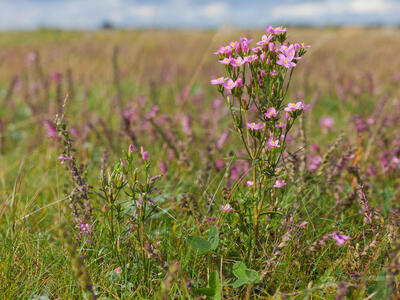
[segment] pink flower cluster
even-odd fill
[[[281,72],[280,66],[284,68],[289,69],[296,66],[296,63],[310,46],[307,46],[303,43],[299,43],[289,44],[285,43],[280,45],[278,43],[286,32],[288,28],[278,27],[275,28],[270,25],[265,28],[267,34],[263,34],[260,41],[256,42],[257,47],[248,47],[252,40],[245,37],[240,38],[240,41],[233,41],[225,46],[220,46],[218,50],[213,53],[219,56],[219,62],[227,67],[227,70],[233,70],[230,68],[238,68],[245,65],[255,64],[264,68],[268,67],[269,68],[268,72],[272,78],[276,76]],[[224,86],[223,87],[230,90],[237,86],[236,81],[228,78],[220,77],[211,81],[212,84]],[[276,69],[272,66],[277,66],[277,71]]]
[[[286,112],[286,119],[289,120],[293,117],[299,116],[298,115],[298,114],[305,110],[309,110],[310,104],[305,105],[303,100],[300,100],[300,101],[293,103],[288,103],[288,106],[284,109]]]

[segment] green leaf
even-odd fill
[[[233,288],[237,288],[241,286],[249,283],[246,279],[240,278],[238,279],[232,284]]]
[[[247,268],[246,266],[243,262],[239,261],[233,265],[233,274],[238,278],[247,278],[247,276],[246,272]]]
[[[188,243],[190,247],[191,247],[199,252],[199,254],[203,254],[206,253],[211,250],[211,243],[203,238],[196,236],[189,236],[187,240]]]
[[[219,232],[217,227],[215,226],[211,227],[210,229],[208,241],[210,242],[210,249],[212,250],[216,250],[218,246],[219,242]]]
[[[240,261],[237,261],[233,266],[233,273],[237,278],[237,280],[233,283],[233,287],[236,288],[246,284],[249,284],[253,282],[257,282],[261,279],[259,275],[256,271],[252,269],[248,269],[244,263]]]
[[[195,294],[198,296],[203,296],[203,295],[207,296],[207,300],[221,300],[221,291],[218,273],[217,271],[213,271],[210,276],[208,282],[208,284],[206,288],[195,289]]]

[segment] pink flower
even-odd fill
[[[295,67],[296,65],[293,61],[292,63],[293,57],[289,56],[285,56],[284,54],[279,54],[279,58],[277,62],[278,65],[281,65],[288,69],[292,67]]]
[[[250,187],[254,185],[254,182],[252,181],[248,181],[246,182],[247,186],[249,186]]]
[[[310,172],[315,170],[319,167],[322,162],[322,157],[319,155],[311,155],[308,157],[309,163],[308,168],[307,168]]]
[[[277,128],[286,128],[286,124],[284,124],[281,122],[278,123],[274,126]]]
[[[257,54],[258,52],[262,51],[261,47],[256,47],[251,49],[252,52]]]
[[[276,180],[276,181],[273,187],[276,188],[280,188],[286,185],[285,180]]]
[[[310,105],[304,105],[304,101],[302,99],[301,101],[294,103],[288,103],[288,105],[284,110],[287,112],[292,112],[300,110],[308,109]]]
[[[71,161],[74,159],[70,157],[66,157],[60,156],[58,158],[61,162],[61,164],[64,164],[65,161]]]
[[[268,140],[267,144],[268,148],[268,150],[269,150],[273,148],[280,148],[279,142],[278,138],[277,140],[274,140],[274,138],[272,134],[271,134],[269,139]]]
[[[248,64],[253,61],[257,60],[258,56],[257,58],[257,55],[253,54],[254,55],[246,56],[243,58],[244,62]]]
[[[107,212],[107,206],[105,205],[103,205],[103,209],[102,207],[103,212]]]
[[[236,84],[232,79],[228,79],[228,81],[223,83],[222,85],[227,89],[230,90],[234,88],[235,86],[236,88]]]
[[[89,224],[85,223],[82,221],[81,220],[79,225],[81,232],[80,230],[80,234],[91,234],[92,232],[92,231]]]
[[[134,149],[134,148],[133,144],[130,144],[128,150],[129,148],[129,152],[132,153]]]
[[[278,51],[287,56],[290,61],[295,58],[295,46],[293,44],[289,46],[288,47],[285,43],[278,48]]]
[[[331,234],[331,238],[335,240],[337,245],[337,246],[341,246],[345,244],[348,239],[349,241],[350,237],[349,236],[343,235],[337,232],[335,232]]]
[[[324,132],[327,132],[333,129],[334,122],[334,118],[329,116],[330,117],[327,117],[321,118],[319,123]]]
[[[164,162],[160,162],[159,165],[160,170],[162,174],[163,174],[167,173],[168,169],[167,164]]]
[[[228,78],[223,77],[219,77],[219,78],[211,80],[211,84],[216,85],[222,85]]]
[[[237,41],[233,41],[229,43],[229,47],[233,50],[236,50],[237,53],[240,48],[240,45]]]
[[[143,146],[141,146],[141,155],[143,160],[146,161],[148,160],[148,156],[149,157],[147,152],[145,152]]]
[[[283,33],[287,31],[287,28],[283,28],[282,26],[278,27],[275,28],[270,25],[268,25],[265,29],[267,33],[274,34],[278,34]]]
[[[308,45],[305,45],[304,41],[303,43],[295,43],[294,45],[295,51],[298,51],[300,49],[308,49],[312,46]]]
[[[265,126],[265,124],[263,123],[257,123],[251,122],[253,123],[246,123],[246,126],[250,129],[255,131],[263,129]]]
[[[263,52],[260,56],[261,61],[264,62],[265,60],[269,60],[267,58],[267,53],[265,52]],[[267,63],[268,65],[270,64],[268,63]]]
[[[229,57],[226,57],[228,58],[225,58],[221,60],[218,61],[222,64],[223,64],[227,65],[231,63],[231,59],[233,58]]]
[[[47,131],[47,136],[51,138],[56,138],[58,135],[55,125],[51,122],[47,120],[44,120],[43,122],[45,127]]]
[[[253,41],[252,39],[248,40],[246,37],[242,37],[241,39],[240,37],[241,48],[243,52],[246,52],[248,49],[248,44],[249,44]]]
[[[264,46],[269,43],[273,36],[271,34],[267,36],[267,35],[264,34],[262,37],[261,41],[257,42],[256,44],[260,46]]]
[[[214,52],[214,54],[221,55],[228,55],[232,52],[232,48],[228,45],[229,46],[220,46],[218,51],[216,52]]]
[[[275,108],[273,107],[269,107],[271,108],[268,108],[267,112],[264,114],[266,118],[270,119],[278,117],[277,116],[277,112]]]
[[[227,204],[223,205],[220,206],[220,209],[224,212],[230,212],[228,211],[232,210],[232,208],[228,202]]]
[[[57,72],[56,72],[52,74],[52,78],[56,83],[60,83],[63,76],[61,73]]]
[[[278,74],[277,73],[275,70],[272,70],[270,73],[271,76],[274,77]]]
[[[272,52],[275,50],[275,44],[272,42],[271,41],[268,45],[268,49],[271,53]]]
[[[243,84],[242,78],[238,78],[235,82],[235,86],[237,87],[241,87]]]
[[[115,272],[118,276],[122,271],[121,267],[118,267],[115,271]]]
[[[234,67],[238,67],[242,66],[245,62],[242,57],[237,57],[239,58],[231,58],[231,60],[230,64]]]

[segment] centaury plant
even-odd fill
[[[231,114],[234,128],[242,142],[246,155],[235,158],[251,161],[251,178],[246,182],[252,192],[243,204],[243,211],[237,212],[243,216],[243,220],[249,220],[246,224],[252,232],[249,247],[249,256],[258,237],[260,227],[266,224],[260,224],[260,216],[267,213],[271,213],[275,199],[281,192],[282,188],[286,185],[287,175],[280,165],[282,156],[285,152],[287,142],[289,138],[288,134],[299,116],[310,106],[304,104],[304,100],[297,100],[286,104],[285,100],[293,72],[297,64],[310,46],[298,43],[289,43],[287,39],[286,28],[267,26],[266,32],[253,48],[249,45],[252,41],[242,36],[239,42],[235,41],[226,46],[221,46],[217,52],[219,62],[225,66],[225,76],[211,81],[211,83],[217,86]]]

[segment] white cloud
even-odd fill
[[[134,5],[133,7],[129,8],[129,12],[131,16],[134,16],[142,18],[152,18],[156,16],[158,11],[157,6],[153,5]]]
[[[303,18],[317,18],[323,16],[338,16],[342,15],[344,17],[354,14],[359,15],[381,14],[389,13],[395,10],[400,11],[400,3],[390,0],[349,0],[347,1],[335,1],[313,2],[307,2],[295,4],[285,4],[279,5],[272,10],[272,15],[281,17],[286,19]]]
[[[210,18],[217,18],[224,15],[228,12],[229,8],[229,6],[225,3],[221,3],[223,2],[219,3],[211,3],[207,5],[205,5],[199,8],[199,15],[204,16]]]

